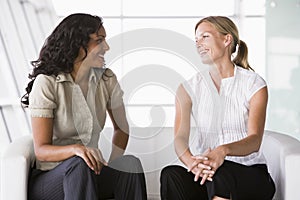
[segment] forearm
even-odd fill
[[[79,144],[75,144],[62,146],[58,146],[49,144],[45,144],[37,147],[36,145],[35,148],[35,154],[38,160],[42,161],[55,162],[62,161],[67,159],[76,155],[76,153],[78,150],[78,148],[84,148],[84,146]]]
[[[261,143],[261,137],[258,135],[251,135],[239,141],[234,142],[222,145],[219,147],[224,153],[227,156],[246,156],[250,154],[258,151],[260,147]]]
[[[118,157],[122,156],[124,153],[128,143],[128,139],[129,137],[128,133],[123,132],[121,129],[118,129],[114,131],[114,134],[112,142],[112,150],[110,156],[109,161],[111,161]]]
[[[177,137],[176,137],[174,142],[175,148],[176,153],[178,157],[184,164],[185,165],[189,168],[192,164],[194,161],[194,159],[192,159],[192,153],[190,151],[188,143],[186,139],[187,138],[183,138],[179,136]]]

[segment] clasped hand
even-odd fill
[[[223,164],[225,158],[219,150],[219,148],[216,148],[212,150],[209,148],[202,154],[190,157],[194,160],[194,161],[190,167],[189,166],[188,171],[190,171],[195,175],[194,180],[195,181],[199,181],[197,180],[201,177],[202,178],[200,182],[201,186],[202,185],[204,184],[206,180],[211,181],[213,180],[213,176],[218,168]]]

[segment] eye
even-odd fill
[[[102,38],[98,39],[95,41],[99,44],[100,44],[104,41],[103,40]]]

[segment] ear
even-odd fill
[[[233,41],[233,39],[232,35],[228,34],[224,36],[226,37],[225,38],[224,43],[225,47],[230,46]]]

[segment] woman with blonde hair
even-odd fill
[[[222,16],[210,16],[200,20],[195,26],[195,34],[196,46],[201,59],[202,63],[209,66],[207,71],[200,72],[189,80],[182,83],[179,87],[176,94],[175,141],[175,149],[178,156],[187,169],[180,166],[166,166],[161,173],[161,196],[163,200],[168,199],[174,200],[178,199],[249,200],[257,199],[264,200],[271,200],[275,191],[275,185],[268,171],[265,158],[260,149],[264,131],[268,95],[266,81],[253,71],[247,60],[248,52],[246,43],[240,40],[237,27],[229,18]],[[191,114],[195,120],[197,140],[197,155],[193,155],[189,145]],[[231,59],[236,50],[237,54],[235,58]]]

